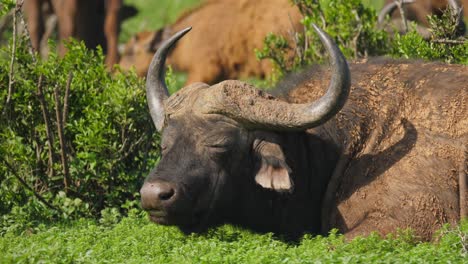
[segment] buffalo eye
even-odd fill
[[[212,153],[218,154],[222,154],[228,152],[230,148],[230,145],[228,144],[220,144],[214,143],[216,144],[212,144],[208,145],[209,151]]]
[[[167,145],[163,144],[160,145],[161,150],[161,154],[164,154],[167,150]]]

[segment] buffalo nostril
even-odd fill
[[[175,192],[173,188],[169,187],[166,189],[160,189],[158,193],[158,198],[161,200],[168,200],[173,196]]]
[[[175,186],[171,183],[164,181],[154,181],[152,182],[146,182],[140,191],[141,195],[142,208],[146,210],[152,210],[156,209],[159,210],[169,205],[173,201],[176,194],[177,196]]]

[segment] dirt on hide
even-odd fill
[[[128,68],[132,65],[135,65],[140,75],[145,75],[150,61],[153,54],[162,40],[176,32],[190,26],[194,29],[180,40],[167,60],[175,69],[188,72],[188,78],[187,83],[202,82],[211,84],[226,79],[244,78],[253,76],[264,77],[270,73],[272,68],[271,62],[266,60],[258,61],[254,51],[263,47],[264,38],[270,33],[289,37],[292,31],[301,31],[303,27],[300,23],[301,15],[298,9],[288,0],[206,0],[200,6],[185,13],[173,24],[151,35],[143,34],[136,40],[131,40],[126,49],[133,51],[123,55],[121,63],[123,68]],[[148,43],[143,45],[147,50],[143,52],[137,51],[133,47],[139,43]],[[141,55],[135,56],[136,52]]]
[[[460,218],[460,204],[467,204],[466,187],[459,186],[459,177],[467,177],[466,171],[460,171],[468,165],[464,149],[468,144],[468,66],[433,63],[402,61],[393,61],[385,59],[375,59],[369,62],[356,62],[351,64],[352,86],[349,100],[341,112],[321,128],[313,129],[308,132],[333,140],[342,146],[346,164],[339,179],[338,188],[334,191],[334,201],[330,215],[326,216],[330,227],[337,227],[350,238],[376,231],[383,235],[395,231],[399,228],[412,228],[418,236],[427,241],[445,223],[457,223]],[[328,71],[318,68],[306,77],[292,78],[300,87],[289,92],[288,100],[297,103],[309,102],[320,97],[325,90],[330,75]]]

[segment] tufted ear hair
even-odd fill
[[[291,169],[290,169],[285,160],[284,154],[278,141],[270,136],[267,138],[259,138],[254,141],[254,148],[259,164],[259,169],[255,176],[255,182],[264,188],[280,192],[291,192],[293,189],[293,182],[290,176]]]

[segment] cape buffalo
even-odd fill
[[[429,239],[435,230],[445,223],[459,222],[461,201],[466,201],[466,189],[458,185],[458,175],[466,177],[460,169],[466,162],[462,147],[468,140],[468,68],[462,66],[415,62],[378,61],[371,63],[354,63],[351,67],[354,77],[352,83],[349,67],[341,52],[327,34],[314,26],[330,56],[331,71],[309,71],[308,75],[296,77],[280,86],[276,97],[241,81],[229,80],[210,86],[203,83],[194,83],[169,96],[164,79],[164,63],[168,51],[190,28],[181,31],[162,44],[151,62],[146,84],[149,109],[156,128],[161,132],[162,157],[158,165],[150,173],[140,191],[142,208],[148,211],[151,220],[162,225],[175,225],[185,232],[200,232],[223,223],[231,223],[262,232],[271,232],[297,237],[305,232],[325,233],[333,226],[351,237],[376,231],[383,235],[399,228],[413,228],[422,239]],[[323,96],[323,82],[329,75],[331,80]]]
[[[154,53],[161,43],[174,33],[191,25],[194,29],[189,36],[179,42],[169,57],[169,62],[175,69],[187,72],[187,83],[198,82],[214,83],[224,79],[256,76],[263,77],[271,72],[272,66],[270,62],[266,60],[259,61],[255,56],[255,49],[262,49],[264,38],[270,33],[290,37],[290,32],[300,31],[304,27],[299,23],[302,17],[298,8],[288,0],[206,0],[198,7],[183,14],[174,23],[154,32],[141,32],[130,39],[126,45],[119,64],[124,69],[135,67],[137,73],[141,76],[145,76]],[[197,50],[196,54],[192,50]]]
[[[465,34],[466,27],[462,17],[468,17],[468,9],[462,7],[468,5],[468,0],[463,0],[461,7],[458,0],[433,0],[429,1],[425,0],[402,0],[402,7],[405,13],[405,18],[409,20],[417,23],[416,29],[424,38],[429,39],[431,34],[429,27],[428,15],[434,15],[441,16],[446,9],[449,8],[454,17],[457,19],[457,27],[456,32],[457,36]],[[384,25],[386,16],[391,15],[392,17],[391,24],[388,28],[390,31],[394,29],[390,27],[395,27],[401,33],[405,33],[405,27],[403,24],[397,3],[395,0],[386,0],[386,4],[379,14],[378,21],[380,25]]]

